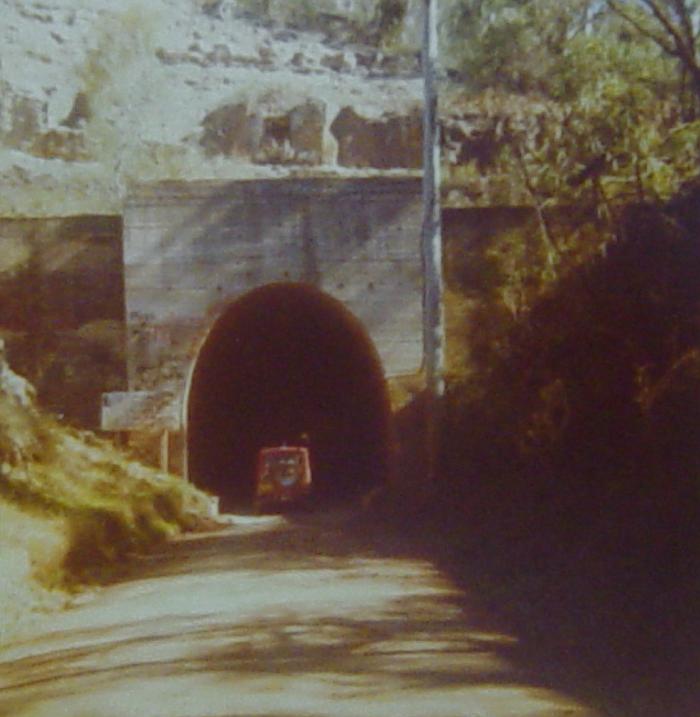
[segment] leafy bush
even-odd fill
[[[490,281],[472,291],[468,330],[463,333],[462,360],[468,363],[452,386],[449,399],[453,433],[449,440],[448,463],[458,485],[467,475],[467,493],[477,485],[485,500],[531,492],[556,499],[540,503],[544,512],[568,504],[573,522],[585,523],[595,508],[654,494],[659,505],[674,495],[674,481],[700,486],[700,443],[696,442],[697,360],[700,343],[700,289],[696,278],[700,272],[700,237],[696,230],[698,193],[690,189],[663,208],[645,204],[626,209],[617,241],[604,244],[605,252],[566,254],[555,276],[546,281],[536,279],[547,263],[530,253],[512,254],[490,273]],[[521,294],[519,312],[510,312],[508,294],[522,284],[518,269],[527,263],[536,281]],[[476,252],[487,259],[498,253],[498,242],[512,243],[514,235],[507,233],[486,243]],[[461,355],[459,348],[452,347],[452,361]],[[460,272],[452,276],[453,292]]]

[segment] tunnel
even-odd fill
[[[219,496],[223,510],[251,506],[255,491],[255,470],[258,451],[264,447],[305,442],[309,448],[313,480],[312,502],[318,505],[346,501],[366,492],[387,479],[392,455],[392,416],[382,365],[371,339],[358,319],[338,300],[309,285],[278,282],[255,289],[230,304],[214,324],[200,350],[192,373],[187,402],[187,458],[189,478],[197,485]]]

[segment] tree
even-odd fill
[[[689,79],[696,102],[700,101],[700,52],[699,48],[700,28],[700,2],[696,0],[606,0],[607,6],[642,36],[651,40],[667,54],[677,60],[681,69],[683,80]]]
[[[600,12],[600,3],[593,0],[452,0],[448,6],[445,39],[450,55],[449,62],[460,67],[473,90],[496,86],[521,93],[535,92],[546,96],[558,96],[562,90],[559,82],[560,70],[570,44],[576,37],[590,32]]]
[[[687,76],[697,55],[698,0],[519,0],[451,0],[446,31],[453,65],[464,71],[466,88],[472,92],[474,110],[479,111],[479,96],[490,91],[518,99],[501,101],[501,112],[508,114],[499,171],[519,178],[536,207],[543,208],[548,203],[592,203],[602,215],[612,215],[611,207],[615,202],[644,201],[670,196],[682,182],[697,173],[700,144],[700,124],[688,109],[683,90],[683,78],[673,71],[679,56],[687,57]]]

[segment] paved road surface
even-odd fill
[[[595,713],[538,683],[537,677],[515,668],[507,658],[514,639],[496,630],[427,559],[415,557],[395,540],[379,539],[345,512],[299,518],[231,516],[231,526],[219,533],[185,537],[135,564],[128,572],[88,600],[50,620],[38,637],[9,646],[0,653],[0,716],[17,717],[293,717],[329,715],[347,717],[592,717]]]

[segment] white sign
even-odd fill
[[[106,393],[102,395],[101,420],[101,429],[107,431],[152,430],[157,431],[178,431],[181,427],[181,406],[179,400],[171,394],[147,391]]]

